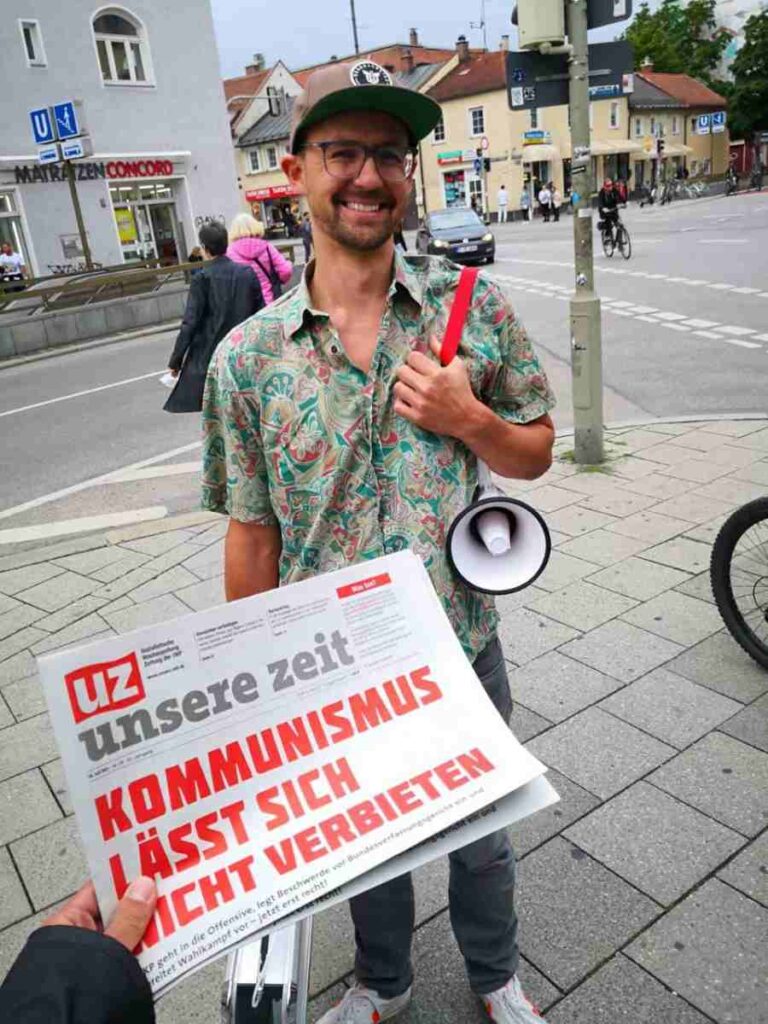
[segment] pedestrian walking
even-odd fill
[[[315,260],[295,291],[284,301],[248,322],[219,348],[206,393],[204,414],[203,507],[230,515],[226,541],[225,590],[230,601],[408,547],[418,551],[468,658],[501,715],[508,720],[511,702],[492,596],[469,590],[450,568],[444,548],[450,525],[471,499],[477,484],[477,458],[503,477],[533,479],[549,468],[554,432],[548,412],[554,399],[527,337],[502,289],[481,274],[474,287],[459,357],[441,368],[433,324],[447,321],[461,273],[447,258],[400,254],[392,238],[412,199],[417,145],[440,119],[440,107],[426,95],[394,85],[388,72],[367,60],[363,75],[358,64],[335,63],[313,72],[294,103],[288,152],[281,164],[291,184],[306,197],[314,227]],[[451,854],[449,895],[452,925],[465,959],[471,986],[497,1024],[541,1024],[518,981],[513,852],[505,829]],[[350,901],[356,940],[355,983],[319,1024],[363,1024],[392,1018],[411,998],[414,895],[410,875],[403,875]]]
[[[530,194],[527,188],[523,187],[520,197],[520,208],[523,220],[527,221],[531,221],[531,199]]]
[[[248,265],[258,278],[265,304],[269,304],[282,294],[282,285],[290,279],[293,269],[293,264],[283,256],[276,247],[264,238],[264,225],[247,213],[241,213],[234,218],[229,228],[229,245],[227,249],[227,256],[236,263]]]
[[[560,210],[563,204],[563,197],[561,192],[557,186],[551,185],[551,205],[555,223],[558,222],[560,218]]]
[[[168,364],[170,374],[179,379],[164,406],[165,411],[173,413],[198,412],[202,409],[202,397],[209,363],[219,342],[236,326],[249,318],[265,305],[258,278],[248,267],[237,264],[226,256],[228,238],[225,226],[216,222],[203,225],[198,235],[204,258],[203,268],[192,275],[187,303],[180,331]]]
[[[548,185],[546,183],[540,190],[538,194],[538,202],[543,219],[545,223],[549,223],[551,212],[551,203],[552,195]]]
[[[312,246],[312,227],[309,213],[305,212],[302,217],[299,227],[299,232],[302,240],[304,251],[304,261],[306,265],[311,258]]]
[[[498,223],[504,223],[507,221],[508,201],[508,195],[505,184],[501,184],[497,193]]]

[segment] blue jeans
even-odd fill
[[[449,907],[451,924],[466,965],[470,986],[478,995],[486,994],[504,986],[516,971],[518,962],[517,923],[514,906],[515,859],[507,833],[502,829],[449,854]],[[404,992],[412,983],[411,942],[415,919],[414,893],[410,874],[405,874],[352,899],[350,905],[356,940],[355,973],[358,981],[384,998],[392,998]],[[496,637],[476,659],[473,666],[486,691],[504,720],[508,722],[513,707],[501,645]]]

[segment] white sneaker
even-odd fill
[[[382,998],[374,991],[357,983],[346,992],[342,1000],[322,1017],[316,1024],[373,1024],[390,1019],[403,1010],[410,1003],[412,989],[410,987],[399,996],[389,999]]]
[[[537,1009],[527,998],[524,994],[516,974],[505,986],[493,992],[480,997],[485,1009],[492,1021],[498,1024],[541,1024],[542,1019]]]

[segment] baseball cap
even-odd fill
[[[405,123],[414,142],[424,138],[435,127],[441,116],[441,108],[434,100],[411,89],[394,85],[392,77],[387,70],[370,60],[360,60],[353,63],[337,63],[318,69],[309,75],[303,91],[293,102],[290,137],[290,151],[295,154],[307,129],[313,125],[336,114],[356,110],[379,111],[392,115]]]

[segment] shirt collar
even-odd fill
[[[313,309],[309,287],[309,282],[314,271],[314,260],[311,260],[304,269],[299,283],[285,313],[286,330],[290,336],[294,336],[304,325],[307,317],[327,317],[327,313]],[[418,306],[423,305],[423,284],[417,270],[399,250],[395,248],[393,277],[388,294],[389,299],[393,298],[399,289],[403,289]]]

